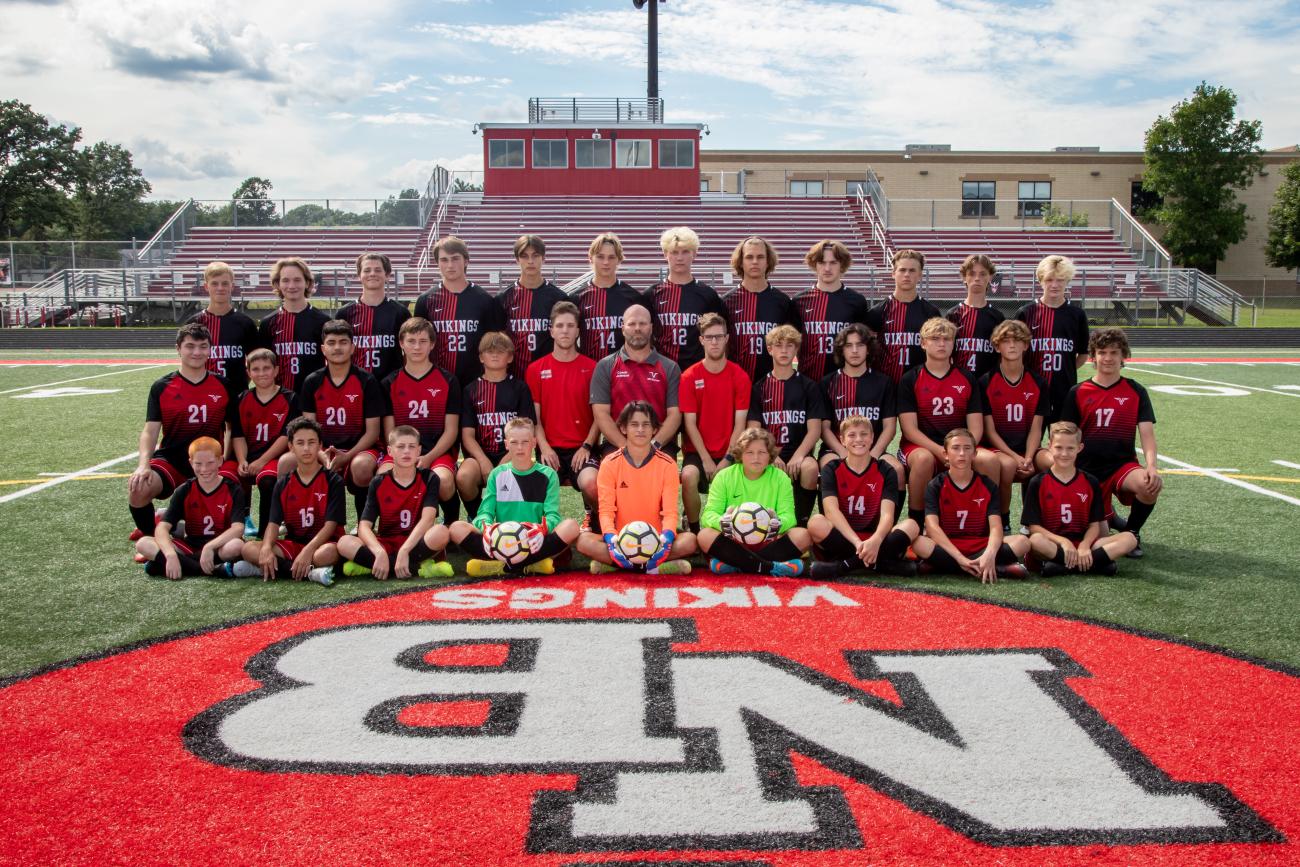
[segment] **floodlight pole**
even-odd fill
[[[647,97],[650,105],[653,106],[659,95],[658,77],[657,22],[657,9],[659,0],[633,0],[633,5],[638,9],[648,5],[647,73]]]

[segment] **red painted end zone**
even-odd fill
[[[664,860],[778,865],[937,864],[1294,864],[1300,861],[1300,743],[1296,727],[1300,677],[1193,647],[1076,621],[964,600],[878,587],[832,585],[819,597],[809,582],[710,579],[658,585],[636,606],[637,584],[612,580],[558,579],[527,584],[496,582],[417,591],[275,617],[155,644],[28,678],[0,689],[0,801],[5,815],[0,860],[7,863],[550,865]],[[832,844],[806,845],[801,837],[698,837],[690,844],[656,845],[653,837],[601,838],[567,849],[560,807],[614,805],[628,793],[614,784],[657,769],[609,747],[598,764],[465,765],[459,770],[313,762],[316,744],[348,750],[372,734],[429,743],[420,726],[460,726],[431,749],[495,749],[527,731],[546,731],[546,696],[529,692],[535,678],[570,676],[575,698],[597,687],[600,659],[548,654],[555,631],[600,627],[663,632],[671,620],[673,638],[636,644],[628,659],[645,661],[644,687],[594,703],[611,737],[655,743],[702,731],[694,766],[659,775],[661,786],[698,777],[705,806],[761,784],[766,807],[815,800]],[[814,720],[843,712],[861,715],[863,754],[893,736],[913,739],[917,766],[932,747],[952,757],[933,771],[936,786],[968,772],[967,761],[999,783],[980,787],[980,797],[1051,820],[1027,780],[1035,775],[1028,754],[1065,741],[1038,728],[1038,713],[1113,763],[1093,774],[1071,760],[1051,768],[1044,781],[1093,779],[1174,800],[1208,797],[1232,831],[1215,841],[1176,829],[1104,839],[1030,830],[992,838],[912,774],[911,755],[848,760],[823,729]],[[359,706],[367,721],[353,741],[331,702],[308,701],[308,716],[273,713],[246,736],[276,741],[297,757],[269,765],[232,751],[242,715],[263,702],[303,693],[302,679],[357,678],[336,704],[384,682],[382,668],[404,679],[387,704],[367,695]],[[727,735],[693,720],[688,729],[671,727],[751,680],[721,677],[715,690],[691,683],[714,665],[794,689],[745,694],[731,737],[754,739],[755,775],[723,773],[738,753],[706,758]],[[996,696],[974,692],[944,668],[1022,657],[1045,660],[1030,678],[1009,676]],[[463,729],[492,725],[491,691],[421,689],[419,678],[464,677],[467,684],[505,678],[500,697],[523,696],[494,732]],[[383,645],[384,634],[410,629],[548,636],[513,644],[504,639]],[[572,727],[560,727],[542,749],[587,749]],[[631,731],[614,731],[617,709],[629,701],[640,710]],[[717,828],[752,821],[753,812],[718,809]],[[363,652],[339,657],[335,641],[352,642]],[[982,709],[1001,722],[971,728]],[[987,753],[1002,742],[1006,756]]]

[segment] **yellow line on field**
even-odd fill
[[[1279,482],[1300,484],[1300,478],[1288,478],[1268,476],[1250,475],[1231,473],[1221,473],[1224,477],[1245,480]],[[1171,469],[1163,469],[1161,475],[1176,475],[1205,476],[1208,474],[1194,470]]]
[[[123,478],[127,478],[131,474],[123,473],[96,473],[92,474],[79,475],[73,478],[68,479],[68,481],[100,480],[104,479]],[[47,478],[9,480],[0,480],[0,486],[23,485],[47,482],[51,479]]]

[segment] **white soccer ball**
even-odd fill
[[[500,561],[510,566],[519,564],[529,556],[531,551],[527,542],[528,528],[519,522],[507,521],[496,525],[488,540],[492,555]]]
[[[768,542],[773,534],[772,528],[774,513],[761,504],[753,502],[745,502],[736,507],[732,516],[732,535],[734,539],[744,545],[752,547]]]
[[[621,529],[615,536],[615,547],[632,564],[644,564],[659,552],[662,546],[662,542],[658,532],[646,521],[633,521]]]

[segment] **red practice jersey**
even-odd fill
[[[752,383],[741,367],[728,360],[720,373],[710,373],[702,360],[683,372],[680,390],[680,408],[683,414],[697,414],[696,422],[711,459],[720,459],[727,451],[735,424],[735,412],[748,410],[752,394]],[[690,438],[683,434],[683,447],[686,452],[695,453],[696,449]]]
[[[383,417],[385,410],[385,402],[378,384],[372,375],[353,365],[341,382],[334,382],[327,368],[318,371],[307,379],[302,396],[302,412],[314,414],[323,431],[322,445],[344,450],[352,449],[365,433],[367,419]]]
[[[281,308],[261,320],[258,327],[261,346],[268,346],[274,350],[279,360],[279,385],[300,394],[307,376],[324,367],[325,363],[320,351],[323,325],[332,317],[324,311],[309,306],[302,311],[293,313]]]
[[[207,328],[211,336],[211,352],[207,366],[208,370],[221,376],[229,382],[235,392],[240,392],[249,386],[245,362],[245,356],[259,346],[259,340],[257,323],[244,313],[234,310],[219,316],[204,310],[190,317],[186,323],[199,323]]]
[[[867,324],[877,333],[883,348],[881,370],[896,383],[900,383],[905,372],[925,362],[925,354],[920,341],[920,331],[923,324],[931,318],[940,317],[941,313],[935,305],[919,297],[909,302],[903,302],[891,297],[871,308]]]
[[[798,366],[800,372],[817,383],[830,371],[836,368],[834,360],[834,340],[840,330],[852,323],[868,324],[870,305],[862,294],[845,286],[834,292],[821,291],[814,286],[794,298],[804,325],[804,338],[800,347]]]
[[[835,457],[820,470],[820,492],[822,500],[834,498],[851,527],[858,533],[874,533],[878,526],[882,501],[887,498],[895,503],[897,508],[899,494],[896,473],[888,464],[872,459],[861,473],[854,472],[844,460]]]
[[[883,420],[897,416],[896,403],[896,389],[894,383],[881,373],[869,370],[860,376],[851,376],[840,370],[827,375],[821,382],[832,416],[831,422],[834,433],[838,436],[840,422],[851,416],[863,416],[871,422],[874,438],[879,439],[883,429]]]
[[[1098,481],[1089,474],[1077,469],[1069,481],[1063,482],[1050,470],[1035,475],[1027,485],[1021,519],[1026,526],[1037,525],[1056,535],[1062,536],[1076,543],[1082,539],[1091,523],[1103,521],[1103,499]]]
[[[1000,357],[990,340],[993,331],[1005,318],[1004,314],[990,304],[978,308],[969,306],[963,301],[949,311],[947,318],[956,325],[958,330],[955,342],[952,363],[968,372],[977,380],[998,364]]]
[[[567,295],[553,283],[548,281],[535,288],[527,288],[518,282],[498,297],[509,321],[509,327],[514,343],[515,350],[510,369],[512,375],[522,380],[532,361],[551,352],[553,348],[553,340],[550,333],[550,323],[551,312],[555,304],[568,299]]]
[[[182,519],[185,523],[186,539],[198,541],[200,547],[208,541],[222,534],[234,524],[242,524],[247,516],[247,505],[239,485],[224,477],[219,477],[217,484],[212,490],[206,492],[196,479],[186,480],[177,487],[170,500],[163,518],[174,530]]]
[[[573,361],[561,362],[550,353],[533,362],[528,368],[525,379],[535,402],[540,409],[540,421],[551,448],[575,449],[585,443],[593,421],[589,389],[597,362],[585,355],[579,353]]]
[[[461,416],[462,390],[455,376],[436,366],[417,379],[404,367],[385,378],[381,389],[386,399],[385,414],[393,417],[395,426],[408,425],[417,429],[420,434],[422,452],[427,453],[444,434],[448,415]],[[448,451],[454,456],[460,451],[457,440]]]
[[[721,299],[712,287],[694,280],[684,285],[665,280],[655,285],[647,294],[652,304],[651,312],[657,324],[655,339],[655,349],[666,357],[675,361],[683,369],[702,360],[704,354],[696,324],[699,316],[706,312],[715,312],[727,318],[729,314]]]
[[[984,401],[984,411],[986,418],[985,445],[990,420],[994,430],[1012,450],[1021,455],[1025,454],[1028,444],[1028,435],[1035,417],[1045,416],[1046,402],[1043,386],[1032,373],[1025,371],[1017,381],[1013,382],[1006,378],[998,366],[980,380],[980,391]]]
[[[925,515],[937,515],[944,532],[959,550],[968,557],[980,554],[987,547],[989,536],[989,519],[1000,515],[1000,498],[997,485],[984,475],[976,473],[966,487],[959,487],[951,478],[947,471],[932,479],[927,486],[925,497]]]
[[[297,470],[279,478],[274,491],[269,521],[281,527],[280,537],[303,544],[310,542],[326,522],[333,521],[341,528],[345,520],[345,488],[341,477],[329,470],[320,467],[311,479],[304,483]]]
[[[936,376],[922,364],[906,372],[898,387],[897,408],[900,415],[907,412],[916,412],[918,426],[921,432],[937,444],[942,444],[947,433],[955,428],[966,427],[968,413],[984,413],[983,402],[976,384],[965,371],[951,366],[944,376]]]
[[[386,297],[380,304],[372,306],[359,300],[344,305],[337,313],[337,317],[350,323],[352,327],[354,347],[353,364],[381,380],[404,363],[397,337],[400,326],[412,316],[407,306]]]
[[[505,424],[515,417],[522,416],[536,421],[533,399],[528,387],[523,381],[511,376],[497,382],[479,378],[465,388],[462,404],[464,411],[461,417],[461,428],[472,430],[477,443],[490,458],[495,458],[505,453]]]
[[[247,442],[247,460],[254,461],[261,457],[279,437],[285,435],[288,423],[299,414],[296,394],[280,387],[274,395],[264,403],[258,396],[255,389],[251,389],[240,395],[236,412],[231,416],[232,437],[243,437]]]
[[[378,475],[369,484],[365,506],[359,520],[370,522],[378,537],[404,541],[418,522],[423,509],[427,507],[437,508],[438,499],[438,487],[431,470],[419,469],[409,485],[403,486],[396,480],[394,471]]]
[[[739,286],[722,299],[731,322],[731,335],[728,357],[741,366],[752,381],[759,381],[769,373],[772,367],[772,360],[766,349],[765,335],[777,325],[790,324],[803,334],[804,326],[799,307],[790,296],[768,285],[762,292],[751,292]]]
[[[1062,419],[1076,423],[1080,427],[1085,447],[1078,455],[1078,465],[1100,479],[1106,479],[1125,464],[1135,460],[1135,442],[1139,423],[1157,421],[1147,390],[1141,384],[1121,376],[1113,385],[1103,387],[1090,378],[1074,387],[1064,407]]]
[[[166,460],[179,470],[187,470],[189,466],[188,447],[196,438],[207,436],[223,442],[225,426],[236,398],[229,385],[222,377],[205,371],[203,378],[196,382],[189,381],[178,371],[173,371],[158,379],[150,389],[147,404],[146,421],[161,423],[162,439],[155,452],[155,456]]]

